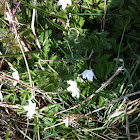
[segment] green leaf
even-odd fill
[[[47,18],[46,17],[47,22],[59,29],[63,31],[66,31],[67,33],[67,30],[61,26],[56,23],[52,21]]]
[[[9,125],[6,132],[5,140],[8,140],[9,135],[12,123],[12,120],[11,122],[10,120]]]
[[[91,0],[87,0],[88,4],[92,5],[93,3],[93,1]]]
[[[50,59],[51,60],[56,60],[57,59],[57,55],[52,55]],[[50,61],[49,63],[52,67],[54,62],[55,64],[56,62],[55,61]]]
[[[20,104],[24,104],[27,98],[27,93],[22,93],[21,98],[22,103]]]
[[[13,94],[14,93],[9,93],[9,94],[4,96],[4,100],[8,100]]]
[[[13,104],[14,104],[17,98],[16,92],[13,96],[12,100]]]
[[[28,136],[26,135],[28,134],[26,134],[21,130],[18,128],[18,129],[23,136],[30,140],[33,140]]]
[[[99,106],[101,107],[104,102],[104,101],[103,97],[99,96]]]

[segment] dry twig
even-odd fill
[[[15,107],[15,109],[20,108],[16,105],[10,105],[3,103],[0,102],[0,106],[6,108],[10,108],[14,109]]]

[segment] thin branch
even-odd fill
[[[45,92],[44,90],[40,90],[36,88],[31,87],[31,86],[26,84],[23,82],[19,80],[17,80],[10,76],[3,73],[0,73],[0,77],[1,79],[5,79],[15,81],[21,85],[27,88],[42,94],[47,94],[45,95],[52,94],[59,94],[64,92]]]
[[[17,4],[16,8],[14,9],[12,17],[13,16],[14,17],[16,13],[19,6],[20,6],[21,2],[19,1]]]
[[[16,105],[10,105],[3,103],[0,102],[0,106],[6,108],[13,108],[11,109],[17,108],[21,108]]]
[[[133,140],[140,140],[140,136],[139,136],[135,139]]]
[[[44,131],[48,129],[53,128],[60,125],[65,123],[66,122],[61,122],[59,123],[49,127],[45,128]]]

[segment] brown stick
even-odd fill
[[[13,108],[11,109],[17,108],[21,108],[16,105],[10,105],[3,103],[0,102],[0,106],[6,108]]]

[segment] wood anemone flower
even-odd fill
[[[62,8],[64,11],[67,6],[67,4],[71,5],[72,4],[71,0],[59,0],[57,4],[59,6],[63,5],[62,6]]]
[[[27,112],[28,110],[27,117],[29,117],[29,119],[33,118],[33,114],[35,114],[36,103],[33,103],[31,100],[31,99],[28,100],[29,104],[30,105],[24,106],[24,108]]]
[[[84,72],[78,75],[78,76],[82,75],[85,80],[87,77],[88,81],[92,82],[91,81],[93,80],[93,76],[96,80],[97,78],[96,79],[95,75],[92,70],[85,70]]]
[[[18,72],[15,68],[11,67],[10,67],[14,72],[12,74],[13,78],[16,78],[14,79],[19,80],[20,77],[19,76]],[[15,82],[14,80],[13,86],[16,86],[17,84],[16,80]]]
[[[78,99],[79,97],[79,89],[78,89],[76,81],[69,80],[66,82],[70,85],[67,89],[68,92],[72,92],[72,96],[75,97],[76,95]]]

